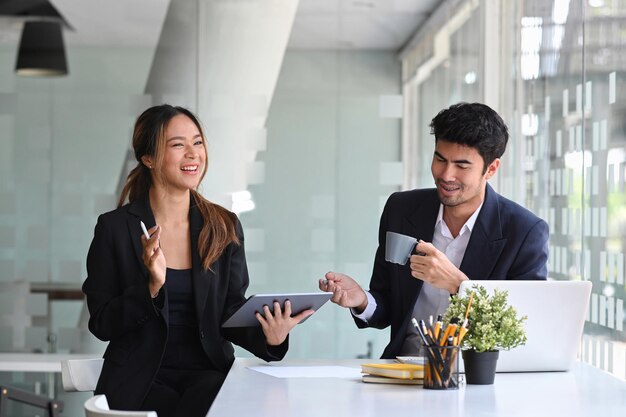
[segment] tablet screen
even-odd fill
[[[292,311],[292,316],[308,309],[317,310],[327,302],[333,294],[329,292],[316,292],[314,293],[269,294],[263,294],[253,295],[228,319],[222,325],[222,327],[242,327],[259,326],[260,324],[256,318],[255,313],[263,311],[263,306],[267,305],[273,313],[273,302],[278,301],[283,308],[285,300],[291,301]]]

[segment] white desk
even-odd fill
[[[49,398],[55,398],[55,373],[61,373],[61,360],[72,359],[85,359],[98,357],[98,354],[48,354],[26,353],[0,353],[0,372],[34,372],[47,373],[48,395]]]
[[[411,416],[442,417],[468,416],[539,417],[547,416],[590,417],[626,416],[626,383],[604,372],[583,363],[576,364],[575,369],[569,372],[497,374],[495,384],[487,386],[465,385],[458,390],[438,391],[424,389],[420,386],[363,383],[357,378],[348,379],[334,378],[277,378],[248,369],[249,366],[268,365],[264,362],[256,359],[236,359],[234,364],[207,417],[257,416],[264,417],[279,417],[386,416],[407,417]],[[330,360],[292,361],[286,360],[270,366],[345,366],[359,369],[364,360]]]
[[[48,354],[26,353],[0,353],[0,372],[30,372],[57,373],[61,373],[61,360],[70,359],[84,359],[98,357],[98,354]]]

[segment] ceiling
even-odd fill
[[[147,46],[156,45],[170,0],[50,0],[75,29],[74,33],[66,31],[66,42],[70,44],[113,46],[117,45],[132,46]]]
[[[435,0],[300,0],[288,47],[296,49],[372,49],[399,50],[441,1]],[[64,35],[68,45],[107,46],[156,46],[170,0],[0,0],[0,11],[21,8],[26,4],[50,3],[65,19],[74,30],[66,30]],[[0,44],[15,43],[19,42],[20,30],[24,17],[14,17],[0,16]],[[234,1],[230,0],[213,0],[218,1]]]
[[[29,19],[28,7],[38,8],[41,3],[50,3],[64,19],[71,28],[64,31],[64,38],[67,45],[72,46],[99,46],[152,47],[156,46],[170,0],[15,0],[0,0],[0,44],[17,44],[20,38],[22,22]],[[19,16],[7,16],[6,13],[16,15],[19,11]]]
[[[438,0],[300,0],[288,47],[298,49],[373,49],[398,50],[409,40],[411,36],[436,8],[442,2]]]

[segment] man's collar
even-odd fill
[[[440,205],[439,210],[435,224],[435,228],[440,227],[443,235],[452,238],[452,236],[447,225],[443,220],[444,205],[441,202]],[[465,231],[466,227],[469,232],[473,230],[479,214],[484,204],[484,199],[480,205],[470,217],[463,226],[460,231],[459,235],[462,235]]]

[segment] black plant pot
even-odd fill
[[[463,350],[462,354],[464,362],[465,376],[467,384],[476,384],[489,385],[494,383],[497,362],[499,355],[499,351],[477,352],[473,350]]]

